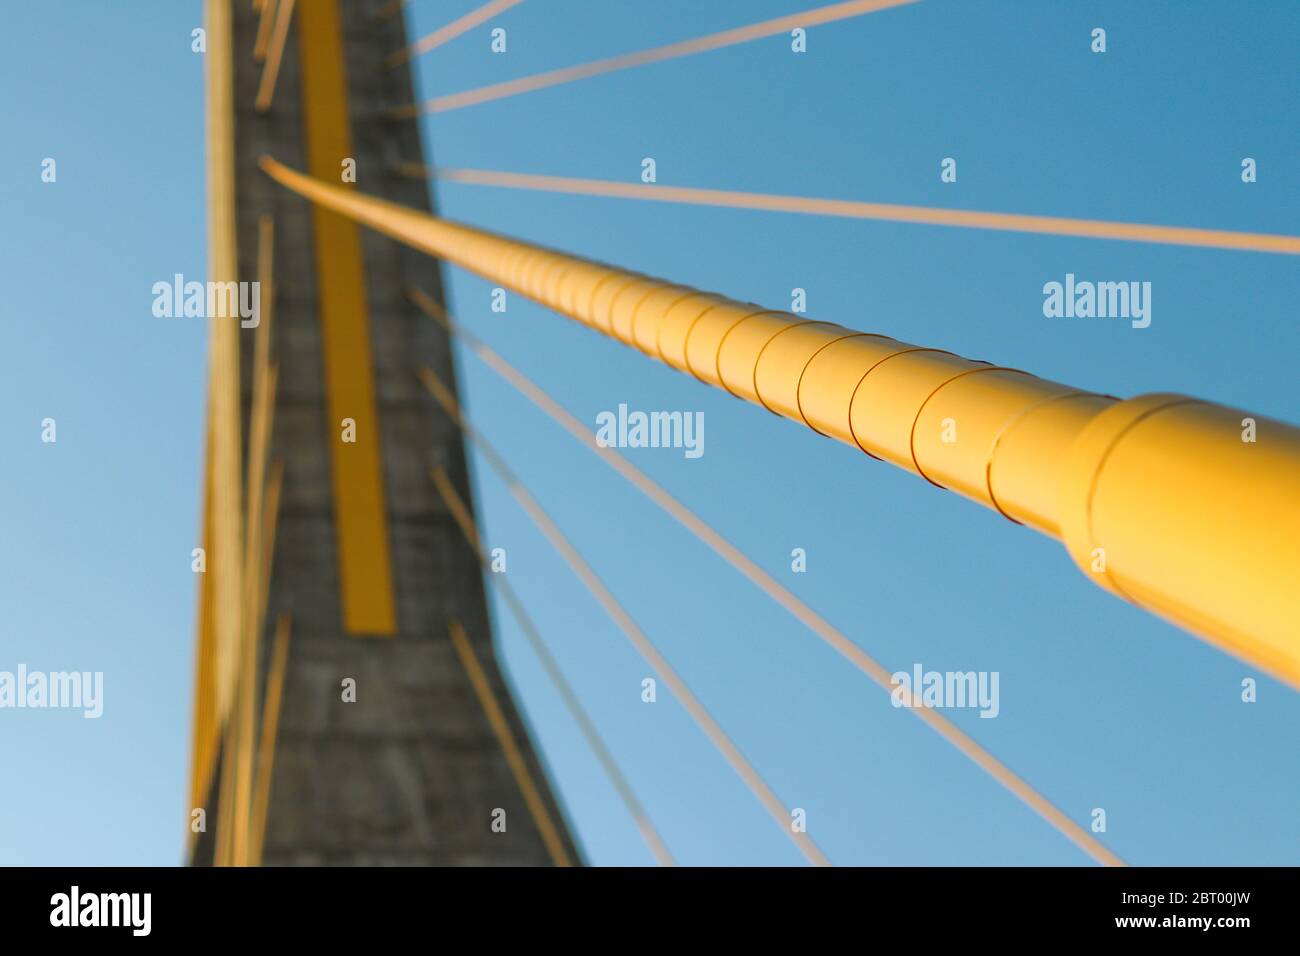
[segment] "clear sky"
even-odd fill
[[[152,282],[205,270],[201,57],[189,51],[197,1],[60,2],[6,8],[7,55],[1,57],[0,298],[0,448],[0,668],[104,670],[105,716],[0,710],[0,863],[178,863],[187,769],[195,587],[188,563],[198,521],[206,331],[194,320],[152,318]],[[643,158],[654,157],[661,184],[1283,233],[1300,232],[1299,6],[1264,2],[924,2],[810,30],[804,55],[781,36],[425,118],[423,130],[432,163],[638,182]],[[689,461],[677,450],[631,450],[632,459],[889,668],[999,671],[1000,716],[948,711],[953,720],[1081,824],[1104,807],[1107,845],[1133,864],[1300,864],[1300,694],[1089,585],[1059,545],[964,500],[689,379],[513,295],[505,315],[490,311],[488,283],[448,269],[452,311],[585,422],[616,406],[704,412],[705,455]],[[643,203],[440,184],[435,199],[445,216],[781,309],[801,286],[812,317],[939,347],[1118,396],[1174,389],[1299,422],[1300,271],[1289,257]],[[1087,857],[921,724],[467,354],[459,362],[469,411],[787,805],[805,808],[812,837],[836,864],[1088,864]],[[801,857],[668,693],[642,704],[643,663],[480,461],[475,480],[489,545],[508,549],[510,576],[674,855],[683,863],[799,864]],[[418,61],[417,88],[432,97],[814,7],[817,0],[530,0]],[[599,864],[648,864],[652,858],[503,605],[495,607],[501,654],[589,861]],[[1042,286],[1071,272],[1082,278],[1152,282],[1152,324],[1044,318]],[[410,34],[423,35],[479,4],[478,0],[411,0]],[[1258,703],[1240,702],[1242,678],[1259,679]],[[507,53],[489,51],[489,29],[507,29]],[[1091,54],[1089,32],[1105,27],[1109,52]],[[942,158],[958,159],[958,182],[940,183]],[[58,183],[40,182],[43,158],[57,158]],[[807,550],[808,573],[790,573],[794,547]],[[1245,156],[1258,160],[1258,183],[1240,181]],[[45,417],[57,419],[57,444],[40,442]]]

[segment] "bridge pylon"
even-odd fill
[[[414,285],[442,295],[439,263],[276,186],[258,167],[258,157],[272,151],[321,176],[421,210],[431,209],[426,187],[396,172],[401,164],[423,161],[417,120],[391,118],[393,108],[413,100],[410,66],[385,63],[407,40],[402,16],[381,16],[386,0],[206,0],[210,282],[238,282],[255,315],[212,318],[197,655],[189,859],[192,864],[578,864],[580,857],[495,657],[480,566],[427,476],[437,466],[470,502],[463,439],[421,386],[417,374],[425,366],[455,382],[450,340],[409,302],[404,291]]]

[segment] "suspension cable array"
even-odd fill
[[[663,866],[675,866],[675,861],[610,751],[593,720],[541,635],[538,627],[512,585],[502,575],[494,575],[491,581],[511,612],[546,673],[574,720],[659,864]],[[439,495],[483,568],[488,571],[491,562],[470,509],[443,468],[439,466],[431,470],[430,476]]]
[[[450,389],[430,369],[423,369],[422,379],[443,409],[482,454],[538,529],[564,558],[566,562],[647,663],[655,670],[696,724],[722,754],[774,820],[810,863],[819,866],[830,865],[829,860],[806,832],[793,827],[791,812],[780,799],[667,660],[533,495],[517,479],[500,454],[464,417]]]

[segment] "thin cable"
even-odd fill
[[[479,450],[541,532],[561,554],[579,578],[687,711],[723,755],[777,823],[812,864],[829,867],[830,862],[806,833],[794,830],[790,812],[699,701],[537,501],[518,479],[497,451],[463,416],[449,389],[427,368],[420,375],[437,401]]]
[[[918,0],[849,0],[761,22],[657,47],[434,98],[421,104],[410,104],[391,111],[392,117],[403,118],[428,113],[440,113],[604,74],[722,48],[785,32],[797,28],[806,28],[916,2]]]
[[[253,53],[254,61],[260,63],[265,60],[271,34],[271,30],[277,5],[276,0],[262,0],[258,7],[259,16]]]
[[[488,680],[459,622],[453,620],[449,629],[453,644],[492,729],[501,746],[507,762],[554,865],[558,867],[568,867],[572,865],[562,840],[511,732],[507,721]]]
[[[282,612],[277,619],[271,660],[266,682],[262,712],[261,737],[259,745],[254,797],[252,807],[251,844],[248,863],[252,866],[261,866],[262,862],[275,752],[287,664],[292,618],[288,612]]]
[[[831,624],[615,450],[599,445],[589,430],[548,395],[467,330],[454,321],[438,303],[419,290],[411,290],[410,299],[540,409],[714,551],[889,694],[896,689],[887,670]],[[1124,866],[1123,860],[1098,841],[1010,769],[934,709],[915,699],[908,709],[1097,862],[1110,866]]]
[[[274,94],[296,0],[281,0],[276,9],[276,18],[266,54],[266,58],[255,101],[255,110],[259,113],[264,113],[270,108]]]
[[[675,862],[640,802],[604,742],[599,732],[544,641],[538,628],[512,586],[502,575],[490,575],[491,582],[504,599],[537,657],[597,758],[659,864],[663,866],[675,866]],[[442,468],[438,467],[430,471],[435,487],[482,566],[487,570],[491,565],[482,544],[478,529],[467,506]]]
[[[1285,254],[1300,255],[1300,236],[1265,234],[1199,228],[915,206],[634,183],[470,169],[438,169],[431,176],[441,181],[572,194],[883,221],[1015,232]],[[414,178],[430,178],[428,168],[410,163],[398,166],[398,173]]]
[[[522,3],[524,0],[490,0],[490,1],[408,46],[389,55],[386,60],[386,66],[395,67],[424,54],[452,40],[492,17]]]

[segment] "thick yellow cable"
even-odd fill
[[[210,650],[212,661],[200,661],[200,674],[210,667],[215,710],[208,719],[222,743],[206,757],[221,761],[213,852],[216,863],[229,862],[233,829],[233,772],[229,772],[234,744],[234,713],[238,682],[241,627],[243,505],[242,501],[239,326],[228,316],[210,317],[211,339],[208,400],[211,454],[206,463],[210,491],[211,537],[205,539],[208,570],[204,590],[211,593],[211,635],[199,649]],[[210,50],[205,58],[207,103],[209,235],[209,279],[220,283],[238,280],[238,248],[236,232],[234,85],[232,56],[233,14],[230,0],[206,0],[204,16]],[[210,781],[212,768],[196,768]]]
[[[658,650],[648,637],[529,491],[523,486],[498,452],[463,416],[450,390],[427,368],[420,376],[437,401],[479,450],[536,526],[561,554],[584,585],[646,661],[657,673],[690,716],[725,758],[772,817],[810,862],[819,866],[829,866],[830,862],[807,834],[794,828],[792,815],[766,782]]]
[[[614,449],[600,445],[587,427],[562,408],[557,402],[473,335],[451,319],[435,301],[418,290],[411,295],[414,302],[549,417],[618,472],[628,482],[710,548],[887,693],[895,690],[889,671],[730,542]],[[937,711],[916,700],[907,711],[916,716],[1097,862],[1110,866],[1123,866],[1123,861],[1025,781]]]
[[[674,860],[586,710],[541,636],[540,631],[515,591],[503,575],[490,575],[494,586],[504,599],[537,657],[629,813],[660,866],[675,866]],[[480,563],[486,570],[489,566],[489,560],[470,510],[443,469],[437,466],[430,472],[434,485]]]
[[[214,629],[214,590],[206,572],[199,575],[196,623],[195,674],[191,747],[191,775],[189,804],[186,811],[187,846],[191,855],[199,833],[193,826],[192,814],[198,809],[205,808],[220,747],[220,727],[217,722],[216,703],[216,635]],[[213,433],[210,414],[205,439],[203,490],[200,527],[200,547],[206,552],[213,544],[213,491],[212,487]]]
[[[262,166],[275,180],[322,205],[527,296],[700,380],[948,488],[1059,540],[1096,584],[1202,636],[1216,645],[1300,688],[1300,604],[1294,597],[1300,558],[1300,429],[1272,419],[1181,395],[1155,394],[1122,400],[1044,380],[1023,372],[718,296],[454,223],[311,178],[264,157]]]

